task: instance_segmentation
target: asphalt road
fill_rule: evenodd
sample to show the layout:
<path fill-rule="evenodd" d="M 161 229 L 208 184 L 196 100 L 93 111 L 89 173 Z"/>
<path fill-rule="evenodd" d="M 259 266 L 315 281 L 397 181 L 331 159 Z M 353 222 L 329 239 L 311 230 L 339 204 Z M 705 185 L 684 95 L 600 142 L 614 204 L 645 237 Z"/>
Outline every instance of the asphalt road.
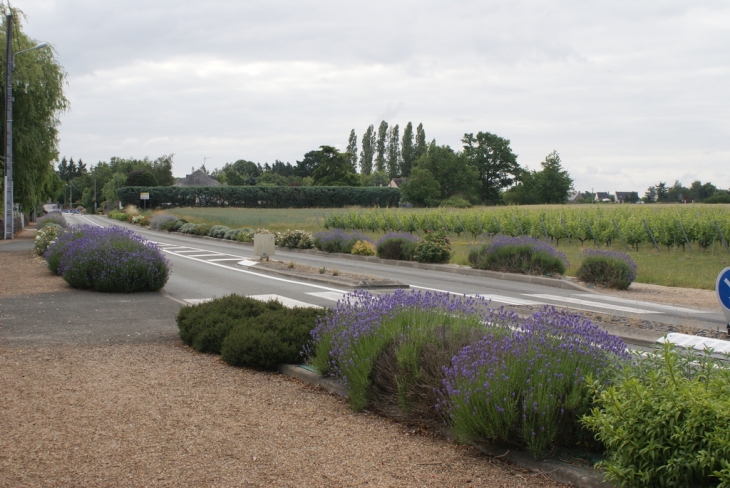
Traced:
<path fill-rule="evenodd" d="M 713 330 L 726 327 L 725 318 L 719 310 L 699 310 L 656 303 L 629 301 L 585 290 L 564 289 L 514 281 L 493 279 L 339 258 L 336 254 L 306 253 L 276 249 L 275 259 L 287 262 L 291 261 L 313 267 L 330 269 L 391 279 L 409 285 L 412 289 L 435 290 L 462 295 L 479 294 L 491 299 L 494 306 L 518 307 L 548 304 L 585 312 L 590 312 L 676 325 L 686 325 Z M 228 241 L 200 238 L 151 230 L 114 221 L 104 217 L 73 215 L 65 217 L 72 223 L 90 223 L 101 226 L 118 225 L 129 227 L 160 245 L 173 266 L 173 272 L 164 290 L 171 297 L 179 301 L 191 303 L 232 293 L 253 296 L 273 296 L 293 304 L 303 304 L 330 307 L 345 293 L 352 290 L 337 285 L 308 282 L 292 278 L 273 276 L 257 271 L 255 266 L 247 267 L 237 263 L 254 257 L 253 247 Z"/>

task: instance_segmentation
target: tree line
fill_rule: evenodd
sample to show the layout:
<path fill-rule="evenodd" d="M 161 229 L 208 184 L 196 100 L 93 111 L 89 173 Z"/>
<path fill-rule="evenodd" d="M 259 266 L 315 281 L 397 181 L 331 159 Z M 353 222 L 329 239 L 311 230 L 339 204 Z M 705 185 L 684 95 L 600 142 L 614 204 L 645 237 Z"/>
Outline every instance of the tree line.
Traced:
<path fill-rule="evenodd" d="M 349 186 L 386 186 L 394 178 L 402 178 L 403 199 L 418 206 L 434 206 L 445 202 L 456 205 L 513 203 L 518 204 L 541 203 L 564 203 L 574 185 L 570 175 L 562 168 L 559 155 L 555 150 L 548 155 L 538 172 L 520 167 L 507 139 L 488 132 L 468 133 L 463 136 L 461 149 L 456 151 L 447 145 L 438 145 L 434 138 L 428 143 L 422 122 L 414 129 L 412 122 L 407 122 L 401 135 L 400 124 L 391 125 L 383 120 L 376 129 L 374 125 L 367 127 L 358 146 L 358 138 L 354 128 L 350 131 L 346 151 L 342 152 L 332 146 L 324 145 L 307 153 L 294 165 L 277 161 L 272 165 L 263 165 L 244 160 L 229 163 L 211 174 L 220 182 L 228 185 Z"/>
<path fill-rule="evenodd" d="M 660 182 L 647 188 L 643 200 L 647 203 L 669 203 L 684 202 L 707 203 L 730 203 L 730 195 L 727 191 L 719 189 L 713 184 L 709 182 L 703 184 L 701 181 L 697 180 L 691 183 L 690 187 L 685 187 L 676 179 L 673 185 L 669 186 L 664 182 Z"/>

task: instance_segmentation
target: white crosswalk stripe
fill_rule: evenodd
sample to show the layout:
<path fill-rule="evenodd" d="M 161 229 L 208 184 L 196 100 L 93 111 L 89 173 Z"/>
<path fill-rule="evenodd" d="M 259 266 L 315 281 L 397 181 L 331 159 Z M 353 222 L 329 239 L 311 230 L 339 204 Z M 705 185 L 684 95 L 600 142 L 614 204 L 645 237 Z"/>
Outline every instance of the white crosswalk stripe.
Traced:
<path fill-rule="evenodd" d="M 300 307 L 307 307 L 324 308 L 318 305 L 311 304 L 290 298 L 275 294 L 267 294 L 263 295 L 251 295 L 248 297 L 263 301 L 269 301 L 274 300 L 278 301 L 283 305 L 289 308 Z"/>
<path fill-rule="evenodd" d="M 658 304 L 647 302 L 633 300 L 607 296 L 591 294 L 577 294 L 573 296 L 585 297 L 590 298 L 639 306 L 656 308 L 656 309 L 682 313 L 714 313 L 711 311 L 707 311 L 675 306 L 662 304 Z"/>
<path fill-rule="evenodd" d="M 309 295 L 328 300 L 335 301 L 335 302 L 339 300 L 346 295 L 345 293 L 335 292 L 325 291 L 327 292 L 316 292 L 306 293 Z"/>
<path fill-rule="evenodd" d="M 556 306 L 564 306 L 568 308 L 572 308 L 582 310 L 586 310 L 584 307 L 598 308 L 637 314 L 660 314 L 661 312 L 618 305 L 574 298 L 553 295 L 545 294 L 526 294 L 524 295 L 545 300 L 563 302 Z"/>

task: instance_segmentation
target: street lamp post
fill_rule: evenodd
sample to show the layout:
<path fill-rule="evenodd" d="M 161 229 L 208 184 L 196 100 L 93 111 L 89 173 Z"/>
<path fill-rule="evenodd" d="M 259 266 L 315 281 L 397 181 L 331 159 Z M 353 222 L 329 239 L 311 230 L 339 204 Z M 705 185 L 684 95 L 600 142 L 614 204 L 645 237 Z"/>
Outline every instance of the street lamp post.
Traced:
<path fill-rule="evenodd" d="M 13 101 L 12 90 L 12 73 L 15 65 L 14 58 L 19 54 L 45 47 L 49 44 L 45 42 L 41 43 L 31 48 L 12 54 L 12 12 L 6 15 L 6 92 L 5 107 L 6 111 L 5 118 L 6 124 L 5 139 L 5 153 L 4 200 L 4 239 L 14 239 L 14 220 L 13 209 L 14 205 L 13 184 L 12 135 L 12 105 Z"/>

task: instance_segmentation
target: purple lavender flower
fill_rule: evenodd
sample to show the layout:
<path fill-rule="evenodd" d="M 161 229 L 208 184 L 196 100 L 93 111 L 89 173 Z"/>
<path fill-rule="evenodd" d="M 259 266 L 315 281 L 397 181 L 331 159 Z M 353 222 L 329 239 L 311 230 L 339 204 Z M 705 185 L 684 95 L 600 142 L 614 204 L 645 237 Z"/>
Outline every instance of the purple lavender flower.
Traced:
<path fill-rule="evenodd" d="M 632 283 L 637 278 L 637 266 L 633 259 L 628 254 L 616 251 L 603 250 L 599 249 L 586 249 L 581 253 L 582 257 L 601 258 L 607 260 L 611 260 L 624 263 L 628 270 L 627 275 L 623 279 L 628 282 L 628 284 Z"/>

